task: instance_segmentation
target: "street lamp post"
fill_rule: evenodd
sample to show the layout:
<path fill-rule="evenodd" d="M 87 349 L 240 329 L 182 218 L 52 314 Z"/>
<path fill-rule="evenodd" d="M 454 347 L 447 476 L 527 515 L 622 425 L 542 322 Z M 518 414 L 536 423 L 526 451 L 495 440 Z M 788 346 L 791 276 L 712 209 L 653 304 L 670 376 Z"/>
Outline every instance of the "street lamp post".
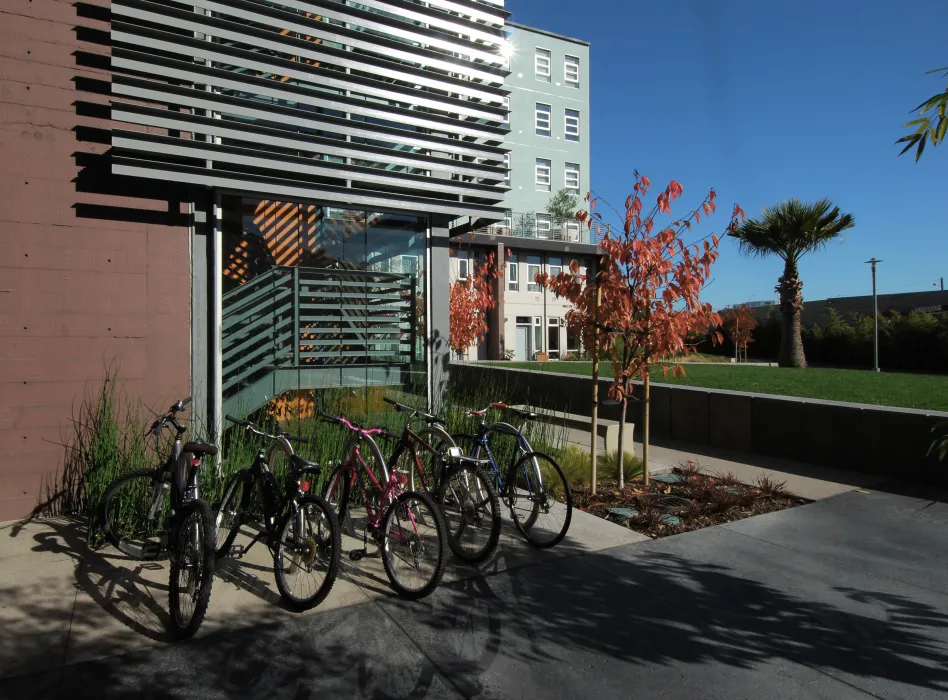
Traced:
<path fill-rule="evenodd" d="M 876 282 L 876 268 L 877 264 L 883 262 L 874 257 L 865 263 L 871 265 L 872 275 L 873 304 L 874 338 L 874 372 L 880 372 L 879 363 L 878 326 L 878 306 Z"/>

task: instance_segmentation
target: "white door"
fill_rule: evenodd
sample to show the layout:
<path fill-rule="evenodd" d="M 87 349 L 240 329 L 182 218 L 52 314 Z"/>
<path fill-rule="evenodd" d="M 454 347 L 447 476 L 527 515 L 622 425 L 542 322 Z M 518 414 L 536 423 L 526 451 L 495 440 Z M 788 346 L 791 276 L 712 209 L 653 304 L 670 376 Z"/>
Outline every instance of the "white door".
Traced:
<path fill-rule="evenodd" d="M 530 335 L 530 327 L 518 326 L 516 330 L 516 338 L 515 359 L 518 361 L 529 361 L 531 354 L 529 351 Z"/>

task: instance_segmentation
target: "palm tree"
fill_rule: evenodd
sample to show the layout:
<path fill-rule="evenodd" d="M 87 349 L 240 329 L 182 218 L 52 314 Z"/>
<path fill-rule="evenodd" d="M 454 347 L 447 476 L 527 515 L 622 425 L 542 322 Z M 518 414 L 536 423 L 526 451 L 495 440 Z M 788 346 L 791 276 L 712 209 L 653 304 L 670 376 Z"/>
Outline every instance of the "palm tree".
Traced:
<path fill-rule="evenodd" d="M 808 253 L 820 250 L 844 231 L 854 226 L 855 220 L 851 214 L 844 214 L 826 198 L 811 204 L 794 198 L 764 209 L 761 218 L 746 220 L 730 235 L 739 241 L 741 252 L 752 257 L 778 256 L 785 262 L 784 273 L 775 289 L 779 295 L 782 318 L 781 342 L 778 363 L 781 367 L 807 367 L 801 337 L 802 284 L 797 266 L 801 258 Z"/>

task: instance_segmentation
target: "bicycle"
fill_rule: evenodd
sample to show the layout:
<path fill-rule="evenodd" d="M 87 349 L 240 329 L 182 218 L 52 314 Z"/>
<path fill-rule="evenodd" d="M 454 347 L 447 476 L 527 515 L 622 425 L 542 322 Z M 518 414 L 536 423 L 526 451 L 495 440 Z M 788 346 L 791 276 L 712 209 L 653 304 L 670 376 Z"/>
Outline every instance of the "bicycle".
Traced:
<path fill-rule="evenodd" d="M 273 568 L 278 590 L 288 606 L 297 611 L 307 610 L 321 603 L 331 591 L 338 573 L 341 548 L 341 536 L 334 514 L 323 498 L 308 493 L 318 483 L 321 467 L 296 455 L 291 443 L 308 443 L 307 439 L 285 433 L 269 434 L 250 422 L 227 415 L 227 420 L 253 434 L 271 441 L 269 454 L 260 448 L 251 466 L 234 474 L 225 490 L 216 518 L 217 533 L 216 554 L 219 558 L 230 556 L 240 559 L 259 541 L 265 540 L 273 556 Z M 255 503 L 259 504 L 264 526 L 246 546 L 234 545 L 237 534 L 252 510 Z M 285 487 L 281 488 L 271 469 L 281 451 L 286 456 L 288 464 Z M 305 574 L 311 575 L 312 585 L 304 586 Z"/>
<path fill-rule="evenodd" d="M 334 510 L 340 524 L 345 523 L 348 532 L 354 535 L 349 499 L 353 489 L 358 487 L 366 514 L 366 524 L 363 530 L 363 548 L 349 552 L 350 560 L 357 561 L 365 557 L 370 533 L 378 547 L 386 574 L 396 594 L 409 599 L 418 599 L 429 595 L 440 583 L 446 564 L 445 534 L 448 530 L 443 516 L 428 494 L 403 489 L 408 477 L 398 469 L 390 473 L 373 437 L 385 431 L 381 428 L 365 429 L 343 418 L 320 412 L 321 421 L 341 426 L 355 434 L 344 450 L 343 462 L 330 475 L 326 491 L 326 499 Z M 362 453 L 363 444 L 369 451 L 370 456 L 381 472 L 380 480 L 367 464 Z M 400 578 L 405 568 L 416 575 L 414 580 Z"/>
<path fill-rule="evenodd" d="M 476 435 L 460 434 L 451 436 L 457 444 L 470 445 L 469 454 L 476 459 L 484 452 L 494 473 L 500 498 L 510 509 L 515 525 L 528 542 L 539 548 L 548 548 L 556 545 L 565 537 L 571 521 L 572 509 L 572 496 L 568 481 L 556 461 L 548 455 L 533 450 L 523 432 L 526 422 L 537 417 L 536 413 L 513 408 L 496 401 L 483 410 L 469 410 L 466 415 L 481 418 Z M 502 474 L 488 442 L 488 437 L 492 434 L 506 435 L 515 438 L 516 443 L 505 478 Z M 490 408 L 510 411 L 525 421 L 519 429 L 508 423 L 487 424 L 486 417 Z"/>
<path fill-rule="evenodd" d="M 215 456 L 219 450 L 213 445 L 200 441 L 183 443 L 183 436 L 187 429 L 178 422 L 176 416 L 192 401 L 189 397 L 172 405 L 169 412 L 157 418 L 146 433 L 155 437 L 157 442 L 164 429 L 170 425 L 176 431 L 169 458 L 159 468 L 137 470 L 115 479 L 106 490 L 101 500 L 99 519 L 102 530 L 108 541 L 120 551 L 135 560 L 153 561 L 170 556 L 169 606 L 171 632 L 177 640 L 192 636 L 202 623 L 209 601 L 214 573 L 214 519 L 208 504 L 199 496 L 198 475 L 204 456 Z M 139 518 L 144 511 L 144 522 Z"/>
<path fill-rule="evenodd" d="M 473 563 L 483 561 L 493 552 L 499 539 L 501 528 L 500 502 L 495 485 L 484 469 L 488 461 L 463 456 L 453 440 L 443 427 L 444 421 L 435 416 L 385 398 L 397 412 L 410 414 L 400 436 L 386 434 L 398 441 L 387 464 L 395 466 L 397 471 L 408 473 L 410 491 L 423 490 L 433 495 L 445 518 L 448 529 L 448 541 L 451 549 L 460 559 Z M 411 422 L 418 417 L 428 425 L 416 434 L 411 428 Z M 426 469 L 418 452 L 430 457 L 430 463 Z"/>

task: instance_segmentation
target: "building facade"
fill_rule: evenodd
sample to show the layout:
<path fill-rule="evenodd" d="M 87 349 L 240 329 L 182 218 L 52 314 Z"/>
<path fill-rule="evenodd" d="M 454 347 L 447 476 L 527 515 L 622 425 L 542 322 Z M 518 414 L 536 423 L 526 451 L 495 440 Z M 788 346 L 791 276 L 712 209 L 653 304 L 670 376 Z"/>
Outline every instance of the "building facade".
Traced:
<path fill-rule="evenodd" d="M 498 282 L 498 305 L 504 311 L 490 314 L 488 338 L 480 346 L 469 349 L 465 359 L 500 359 L 533 360 L 539 355 L 559 360 L 579 351 L 579 341 L 568 334 L 564 320 L 570 305 L 536 284 L 533 278 L 541 271 L 554 276 L 578 258 L 585 274 L 586 262 L 595 258 L 596 248 L 588 230 L 573 218 L 556 219 L 546 211 L 552 196 L 563 188 L 576 197 L 580 207 L 590 187 L 590 43 L 508 21 L 506 25 L 509 44 L 509 134 L 506 140 L 509 190 L 504 200 L 504 220 L 463 238 L 456 247 L 451 279 L 463 279 L 487 250 L 495 254 L 502 245 L 503 279 Z"/>
<path fill-rule="evenodd" d="M 506 191 L 506 16 L 502 0 L 362 0 L 187 0 L 183 3 L 131 0 L 69 4 L 51 0 L 15 0 L 0 7 L 0 124 L 4 154 L 0 195 L 0 342 L 4 406 L 0 427 L 0 521 L 29 513 L 64 466 L 63 443 L 78 401 L 101 385 L 106 366 L 117 368 L 124 392 L 157 411 L 183 395 L 194 395 L 194 420 L 216 435 L 226 413 L 249 413 L 281 397 L 338 387 L 369 399 L 392 394 L 423 405 L 438 402 L 449 362 L 447 284 L 450 237 L 504 221 Z"/>

